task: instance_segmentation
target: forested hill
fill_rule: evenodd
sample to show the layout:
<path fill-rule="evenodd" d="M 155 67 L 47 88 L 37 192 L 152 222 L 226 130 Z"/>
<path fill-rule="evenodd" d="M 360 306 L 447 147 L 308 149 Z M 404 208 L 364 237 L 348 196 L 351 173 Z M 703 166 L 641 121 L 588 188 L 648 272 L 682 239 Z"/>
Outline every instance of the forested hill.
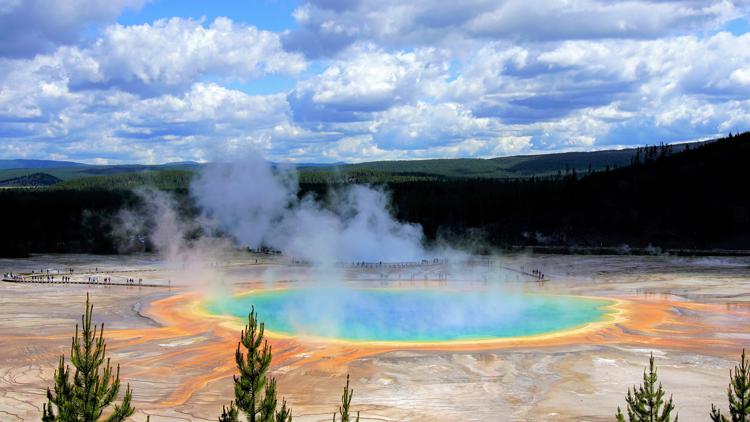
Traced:
<path fill-rule="evenodd" d="M 369 172 L 392 175 L 432 177 L 436 179 L 474 179 L 478 178 L 507 179 L 538 177 L 553 177 L 565 172 L 574 170 L 581 172 L 628 166 L 638 149 L 622 149 L 586 152 L 575 152 L 502 157 L 490 159 L 439 159 L 365 162 L 366 163 L 338 165 L 333 168 L 325 166 L 302 169 L 303 179 L 312 181 L 315 174 L 328 172 L 335 170 L 340 173 L 354 175 Z M 681 151 L 686 144 L 673 145 L 673 151 Z"/>
<path fill-rule="evenodd" d="M 591 173 L 582 177 L 571 173 L 565 178 L 556 180 L 540 179 L 517 182 L 506 182 L 475 180 L 438 183 L 414 183 L 391 185 L 399 217 L 407 221 L 420 222 L 431 236 L 443 234 L 458 236 L 471 232 L 495 245 L 572 246 L 587 248 L 627 246 L 685 249 L 750 249 L 750 186 L 747 182 L 747 164 L 750 159 L 750 133 L 744 133 L 671 155 L 668 148 L 654 147 L 640 150 L 633 165 L 615 170 Z"/>
<path fill-rule="evenodd" d="M 0 187 L 31 187 L 50 186 L 61 182 L 61 180 L 48 174 L 39 172 L 40 173 L 35 173 L 5 180 L 0 181 Z"/>
<path fill-rule="evenodd" d="M 394 211 L 399 219 L 421 224 L 429 238 L 444 237 L 455 240 L 478 240 L 491 247 L 527 246 L 557 249 L 575 247 L 581 250 L 619 246 L 688 249 L 750 249 L 750 186 L 747 182 L 747 164 L 750 160 L 750 132 L 682 149 L 668 146 L 631 150 L 627 165 L 606 168 L 569 166 L 567 171 L 555 172 L 549 176 L 511 179 L 451 177 L 396 177 L 386 169 L 370 175 L 384 176 L 380 183 L 390 192 Z M 181 202 L 184 213 L 196 212 L 186 189 L 193 171 L 171 170 L 94 176 L 83 186 L 79 180 L 55 184 L 53 188 L 0 189 L 0 201 L 4 225 L 0 243 L 0 255 L 16 256 L 31 252 L 85 252 L 118 253 L 117 243 L 112 235 L 112 219 L 123 207 L 138 206 L 138 198 L 131 193 L 133 188 L 148 184 L 172 191 Z M 302 195 L 311 191 L 323 197 L 331 185 L 343 185 L 352 180 L 321 181 L 301 178 Z"/>
<path fill-rule="evenodd" d="M 469 158 L 396 161 L 381 161 L 352 164 L 339 163 L 329 164 L 296 164 L 302 183 L 384 183 L 408 181 L 432 181 L 454 179 L 473 179 L 477 178 L 508 179 L 539 177 L 555 177 L 563 173 L 574 170 L 580 173 L 628 166 L 637 150 L 631 149 L 515 156 L 486 159 Z M 192 162 L 172 163 L 157 165 L 89 165 L 77 163 L 39 160 L 0 160 L 0 182 L 37 173 L 43 168 L 44 172 L 65 182 L 61 189 L 129 189 L 135 184 L 146 183 L 165 188 L 172 187 L 179 171 L 186 188 L 191 175 L 200 169 L 202 164 Z M 676 153 L 689 144 L 679 144 L 671 147 Z M 159 177 L 163 174 L 170 180 L 160 181 Z"/>

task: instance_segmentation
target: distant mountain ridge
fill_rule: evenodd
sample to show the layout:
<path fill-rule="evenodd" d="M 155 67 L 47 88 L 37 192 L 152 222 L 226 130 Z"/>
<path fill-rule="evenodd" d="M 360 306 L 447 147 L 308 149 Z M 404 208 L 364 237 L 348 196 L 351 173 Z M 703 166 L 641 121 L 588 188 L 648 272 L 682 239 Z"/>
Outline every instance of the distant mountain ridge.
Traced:
<path fill-rule="evenodd" d="M 40 159 L 0 159 L 0 169 L 29 169 L 52 168 L 79 167 L 87 166 L 86 164 L 69 161 L 46 160 Z"/>
<path fill-rule="evenodd" d="M 484 159 L 478 158 L 434 159 L 418 160 L 379 161 L 333 166 L 340 170 L 372 170 L 393 173 L 431 174 L 449 178 L 525 178 L 535 176 L 548 176 L 569 170 L 585 171 L 627 166 L 636 153 L 637 148 L 626 148 L 628 149 L 579 152 L 571 152 L 510 156 Z M 687 144 L 674 144 L 673 152 L 679 152 L 685 149 Z M 688 144 L 695 146 L 704 142 L 694 142 Z M 322 170 L 326 167 L 320 167 L 309 171 Z"/>
<path fill-rule="evenodd" d="M 379 161 L 356 163 L 289 163 L 269 162 L 274 168 L 287 167 L 299 169 L 301 182 L 348 182 L 375 183 L 386 181 L 465 179 L 479 178 L 486 179 L 517 179 L 554 176 L 573 170 L 578 172 L 595 171 L 628 166 L 636 153 L 636 147 L 628 149 L 524 155 L 490 158 L 461 158 Z M 195 172 L 206 164 L 189 161 L 151 165 L 146 164 L 96 165 L 65 161 L 43 160 L 0 160 L 0 181 L 30 175 L 43 168 L 47 174 L 67 182 L 95 176 L 112 176 L 122 174 L 155 171 L 178 171 Z M 695 146 L 703 142 L 671 145 L 675 153 L 681 151 L 688 145 Z"/>
<path fill-rule="evenodd" d="M 198 166 L 202 164 L 194 161 L 188 161 L 172 162 L 160 164 L 114 164 L 110 165 L 102 164 L 89 164 L 77 162 L 60 160 L 34 159 L 0 159 L 0 169 L 23 169 L 46 168 L 92 167 L 146 167 L 150 168 L 154 167 L 187 166 Z"/>

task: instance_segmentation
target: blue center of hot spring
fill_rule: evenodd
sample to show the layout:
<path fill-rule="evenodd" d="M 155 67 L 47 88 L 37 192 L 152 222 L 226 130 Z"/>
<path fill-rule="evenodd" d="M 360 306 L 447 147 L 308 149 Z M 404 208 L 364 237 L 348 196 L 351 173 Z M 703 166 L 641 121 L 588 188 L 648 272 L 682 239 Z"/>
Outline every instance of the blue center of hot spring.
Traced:
<path fill-rule="evenodd" d="M 210 313 L 246 318 L 253 305 L 268 330 L 288 335 L 305 335 L 359 341 L 434 342 L 507 338 L 542 334 L 579 327 L 587 323 L 602 320 L 607 313 L 606 307 L 611 301 L 567 296 L 512 293 L 498 290 L 388 289 L 304 289 L 261 290 L 244 295 L 219 299 L 208 302 L 205 306 Z"/>

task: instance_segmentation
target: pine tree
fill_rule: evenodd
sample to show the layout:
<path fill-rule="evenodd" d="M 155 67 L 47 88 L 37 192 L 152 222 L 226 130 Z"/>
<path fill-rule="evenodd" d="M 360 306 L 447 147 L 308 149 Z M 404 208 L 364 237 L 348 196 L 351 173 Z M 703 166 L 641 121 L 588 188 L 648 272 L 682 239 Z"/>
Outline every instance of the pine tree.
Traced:
<path fill-rule="evenodd" d="M 630 422 L 671 422 L 671 414 L 674 409 L 674 406 L 671 395 L 667 402 L 664 401 L 665 392 L 662 387 L 661 383 L 657 384 L 657 372 L 655 367 L 653 354 L 651 354 L 648 371 L 644 370 L 642 385 L 628 390 L 627 399 L 626 397 L 628 420 Z M 625 422 L 626 419 L 618 406 L 616 417 L 619 422 Z M 678 421 L 677 415 L 675 415 L 674 422 Z"/>
<path fill-rule="evenodd" d="M 87 293 L 85 311 L 81 318 L 81 332 L 77 323 L 71 347 L 70 360 L 75 370 L 71 376 L 70 366 L 65 365 L 64 354 L 60 359 L 58 368 L 55 373 L 54 394 L 51 389 L 47 389 L 48 403 L 43 406 L 43 422 L 58 422 L 90 422 L 99 421 L 104 410 L 112 405 L 120 390 L 119 364 L 114 374 L 108 357 L 105 363 L 106 347 L 103 335 L 104 325 L 99 328 L 92 324 L 93 307 Z M 109 416 L 100 420 L 110 422 L 123 421 L 134 413 L 135 409 L 131 406 L 132 392 L 128 384 L 121 404 L 114 404 Z"/>
<path fill-rule="evenodd" d="M 229 403 L 229 407 L 223 406 L 222 415 L 218 419 L 219 422 L 239 422 L 239 416 L 237 408 L 234 405 L 233 401 Z"/>
<path fill-rule="evenodd" d="M 224 407 L 223 412 L 219 419 L 220 422 L 233 422 L 238 420 L 240 410 L 246 414 L 248 422 L 291 422 L 291 409 L 287 408 L 284 400 L 281 410 L 277 412 L 276 381 L 267 375 L 272 358 L 272 348 L 264 338 L 264 323 L 258 322 L 257 315 L 253 307 L 248 317 L 248 323 L 242 332 L 236 349 L 235 358 L 239 371 L 239 375 L 234 376 L 235 403 L 230 403 L 229 408 Z M 246 352 L 242 352 L 243 347 Z"/>
<path fill-rule="evenodd" d="M 260 412 L 261 417 L 260 422 L 275 422 L 275 412 L 277 403 L 276 392 L 276 380 L 273 378 L 269 378 L 266 383 L 264 394 L 260 406 Z"/>
<path fill-rule="evenodd" d="M 349 384 L 350 378 L 347 373 L 347 378 L 346 385 L 343 392 L 342 397 L 342 403 L 339 408 L 340 422 L 350 422 L 350 406 L 353 395 L 353 389 L 349 389 Z M 333 422 L 336 422 L 336 412 L 333 415 Z M 359 422 L 359 412 L 357 412 L 356 422 Z"/>
<path fill-rule="evenodd" d="M 282 398 L 282 406 L 280 410 L 276 413 L 276 418 L 275 422 L 292 422 L 292 418 L 291 409 L 287 407 L 286 401 Z"/>
<path fill-rule="evenodd" d="M 719 409 L 712 404 L 710 416 L 713 422 L 750 422 L 750 366 L 745 354 L 745 350 L 743 349 L 739 366 L 735 366 L 734 371 L 730 371 L 730 383 L 727 391 L 731 420 L 723 415 Z"/>

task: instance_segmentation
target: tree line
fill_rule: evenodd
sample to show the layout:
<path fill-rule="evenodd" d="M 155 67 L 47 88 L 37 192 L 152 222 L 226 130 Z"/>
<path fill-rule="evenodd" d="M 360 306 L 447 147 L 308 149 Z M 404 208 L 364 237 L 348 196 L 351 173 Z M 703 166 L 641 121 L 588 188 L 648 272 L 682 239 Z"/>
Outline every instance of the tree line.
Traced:
<path fill-rule="evenodd" d="M 746 183 L 750 158 L 750 133 L 745 132 L 690 148 L 650 147 L 635 152 L 640 157 L 630 165 L 617 168 L 579 172 L 572 168 L 558 176 L 517 179 L 460 178 L 424 179 L 419 175 L 406 175 L 400 180 L 367 181 L 389 192 L 393 212 L 400 221 L 421 224 L 428 239 L 464 240 L 469 237 L 492 248 L 548 246 L 590 247 L 627 245 L 644 248 L 651 245 L 665 249 L 750 249 L 750 184 Z M 0 189 L 0 218 L 7 222 L 0 234 L 0 256 L 23 256 L 32 252 L 118 253 L 120 244 L 112 228 L 120 209 L 139 207 L 140 198 L 128 189 L 93 188 L 89 189 Z M 325 201 L 331 189 L 349 185 L 352 179 L 302 182 L 299 196 L 311 194 Z M 177 200 L 184 217 L 196 216 L 198 210 L 186 187 L 168 189 Z M 142 251 L 150 250 L 151 245 L 144 241 Z M 362 177 L 379 177 L 375 172 Z"/>

